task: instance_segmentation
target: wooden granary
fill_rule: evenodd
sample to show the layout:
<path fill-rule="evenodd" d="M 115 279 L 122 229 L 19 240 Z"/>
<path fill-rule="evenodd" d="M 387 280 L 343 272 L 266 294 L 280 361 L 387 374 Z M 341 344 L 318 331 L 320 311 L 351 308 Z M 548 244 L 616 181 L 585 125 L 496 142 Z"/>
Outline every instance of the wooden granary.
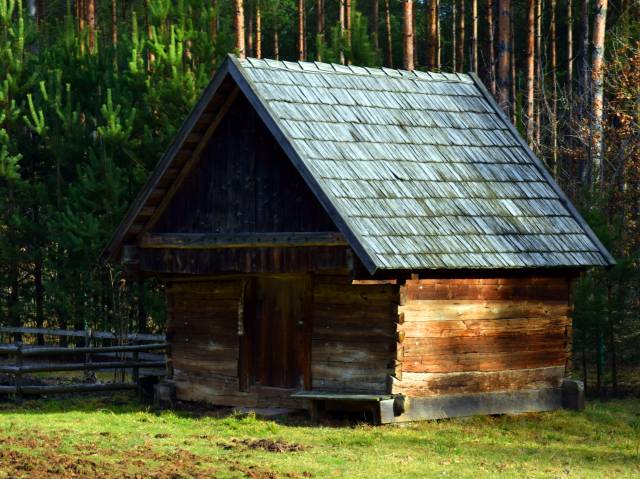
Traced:
<path fill-rule="evenodd" d="M 111 262 L 122 262 L 131 273 L 160 277 L 165 283 L 170 316 L 168 332 L 177 398 L 230 406 L 346 409 L 363 406 L 373 411 L 375 421 L 391 422 L 463 415 L 547 410 L 560 407 L 571 347 L 571 282 L 585 267 L 613 265 L 611 257 L 475 76 L 256 59 L 241 60 L 227 57 L 119 226 L 105 254 Z"/>

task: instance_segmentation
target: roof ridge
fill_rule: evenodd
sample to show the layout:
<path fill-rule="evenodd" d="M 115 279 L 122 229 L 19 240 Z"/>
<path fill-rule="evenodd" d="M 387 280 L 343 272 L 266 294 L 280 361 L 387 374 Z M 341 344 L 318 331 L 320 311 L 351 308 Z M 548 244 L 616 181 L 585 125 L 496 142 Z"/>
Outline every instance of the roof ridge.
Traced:
<path fill-rule="evenodd" d="M 267 58 L 261 58 L 247 57 L 246 59 L 237 59 L 243 67 L 271 69 L 277 69 L 300 72 L 318 72 L 322 73 L 356 75 L 367 76 L 381 76 L 422 81 L 434 81 L 452 83 L 462 83 L 473 84 L 473 80 L 470 75 L 461 73 L 437 72 L 432 71 L 412 70 L 413 71 L 383 67 L 371 67 L 333 63 L 320 62 L 276 60 Z"/>

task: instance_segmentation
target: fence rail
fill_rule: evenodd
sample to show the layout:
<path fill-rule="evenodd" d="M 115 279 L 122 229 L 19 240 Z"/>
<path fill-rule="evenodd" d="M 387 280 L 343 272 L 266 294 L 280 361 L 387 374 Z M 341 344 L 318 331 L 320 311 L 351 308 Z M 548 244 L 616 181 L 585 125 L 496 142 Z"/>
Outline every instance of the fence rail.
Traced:
<path fill-rule="evenodd" d="M 91 392 L 136 389 L 140 387 L 140 368 L 154 369 L 167 367 L 167 362 L 162 355 L 146 354 L 150 359 L 141 359 L 140 356 L 151 351 L 164 351 L 169 347 L 163 335 L 133 333 L 120 336 L 110 332 L 98 331 L 79 331 L 55 329 L 15 327 L 0 327 L 0 334 L 28 334 L 48 336 L 65 336 L 85 338 L 83 345 L 77 347 L 24 345 L 20 342 L 0 346 L 0 354 L 15 358 L 15 365 L 0 365 L 0 372 L 12 376 L 14 385 L 0 385 L 0 394 L 13 394 L 18 401 L 25 395 L 37 395 L 57 393 Z M 107 369 L 131 369 L 133 382 L 122 382 L 89 384 L 81 383 L 76 384 L 30 385 L 23 384 L 23 374 L 40 372 L 81 371 L 86 372 Z M 83 362 L 25 364 L 25 358 L 67 356 L 69 355 L 83 355 Z M 95 339 L 106 340 L 125 340 L 135 343 L 124 345 L 94 346 L 90 343 Z M 121 356 L 116 360 L 92 361 L 92 355 L 101 356 Z"/>

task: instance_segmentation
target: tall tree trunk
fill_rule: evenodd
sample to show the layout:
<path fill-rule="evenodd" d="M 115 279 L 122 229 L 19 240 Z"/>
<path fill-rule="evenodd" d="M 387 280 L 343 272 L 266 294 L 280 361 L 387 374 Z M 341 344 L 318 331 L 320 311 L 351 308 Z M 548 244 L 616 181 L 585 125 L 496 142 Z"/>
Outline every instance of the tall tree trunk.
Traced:
<path fill-rule="evenodd" d="M 111 34 L 112 44 L 114 51 L 117 49 L 118 39 L 118 28 L 117 5 L 117 0 L 111 0 Z M 114 54 L 114 60 L 115 58 L 115 52 Z"/>
<path fill-rule="evenodd" d="M 91 54 L 95 53 L 96 47 L 96 19 L 95 0 L 87 0 L 87 17 L 88 39 L 88 49 Z"/>
<path fill-rule="evenodd" d="M 527 21 L 528 26 L 527 35 L 527 69 L 526 73 L 527 77 L 526 88 L 526 136 L 529 145 L 532 149 L 535 141 L 535 115 L 534 111 L 535 97 L 535 36 L 536 32 L 535 23 L 535 0 L 528 0 Z"/>
<path fill-rule="evenodd" d="M 536 144 L 538 148 L 538 152 L 540 153 L 542 136 L 542 109 L 543 87 L 542 47 L 542 0 L 536 0 L 536 62 L 537 84 L 537 90 L 536 115 Z"/>
<path fill-rule="evenodd" d="M 427 68 L 431 70 L 437 69 L 437 32 L 438 10 L 438 4 L 437 0 L 427 0 L 427 33 L 426 44 L 427 50 L 426 54 L 427 60 Z"/>
<path fill-rule="evenodd" d="M 151 23 L 149 21 L 149 0 L 144 0 L 144 9 L 145 27 L 148 43 L 150 43 L 146 46 L 147 56 L 147 71 L 151 71 L 154 61 L 155 63 L 155 56 L 151 49 L 150 44 L 153 36 Z"/>
<path fill-rule="evenodd" d="M 260 0 L 257 0 L 256 7 L 256 31 L 255 50 L 255 54 L 256 58 L 262 58 L 262 24 Z"/>
<path fill-rule="evenodd" d="M 235 48 L 240 59 L 246 57 L 245 42 L 245 22 L 244 13 L 243 0 L 234 0 L 234 24 L 236 35 L 236 41 Z"/>
<path fill-rule="evenodd" d="M 390 0 L 385 0 L 385 19 L 386 41 L 386 66 L 392 69 L 393 65 L 392 39 L 391 21 L 390 8 Z"/>
<path fill-rule="evenodd" d="M 305 23 L 304 19 L 305 9 L 305 4 L 304 0 L 298 0 L 298 39 L 297 44 L 298 56 L 298 60 L 303 61 L 306 59 L 305 50 Z"/>
<path fill-rule="evenodd" d="M 580 16 L 579 57 L 580 61 L 578 67 L 578 119 L 588 118 L 590 107 L 590 90 L 589 47 L 589 9 L 590 5 L 589 0 L 581 0 L 580 5 Z M 585 157 L 580 164 L 579 178 L 583 186 L 590 185 L 590 179 L 588 178 L 591 162 L 591 150 L 589 141 L 583 141 Z"/>
<path fill-rule="evenodd" d="M 573 65 L 574 57 L 573 34 L 573 4 L 572 0 L 567 0 L 567 84 L 569 96 L 571 102 L 573 89 Z"/>
<path fill-rule="evenodd" d="M 351 65 L 351 60 L 353 55 L 351 50 L 352 48 L 352 17 L 351 0 L 345 0 L 345 10 L 344 14 L 345 18 L 345 39 L 347 47 L 348 54 L 347 59 L 347 63 Z"/>
<path fill-rule="evenodd" d="M 497 86 L 498 100 L 499 104 L 505 113 L 510 117 L 511 108 L 510 99 L 511 67 L 511 0 L 499 0 L 498 44 L 498 59 Z"/>
<path fill-rule="evenodd" d="M 592 85 L 592 149 L 592 181 L 594 186 L 602 188 L 604 185 L 604 142 L 603 119 L 604 112 L 603 97 L 603 73 L 605 42 L 605 34 L 608 0 L 596 0 L 596 12 L 594 20 L 593 35 L 593 46 L 592 69 L 591 81 Z"/>
<path fill-rule="evenodd" d="M 442 63 L 442 52 L 441 29 L 441 24 L 439 12 L 440 12 L 440 0 L 435 0 L 436 4 L 437 21 L 436 24 L 437 29 L 436 34 L 436 67 L 437 69 L 441 69 Z"/>
<path fill-rule="evenodd" d="M 456 71 L 461 72 L 465 71 L 465 4 L 465 0 L 459 0 L 458 5 L 456 34 L 457 38 L 456 43 Z"/>
<path fill-rule="evenodd" d="M 316 57 L 317 61 L 322 61 L 322 50 L 324 46 L 324 0 L 317 0 L 316 5 L 317 12 L 316 25 L 317 34 Z"/>
<path fill-rule="evenodd" d="M 376 53 L 379 49 L 379 37 L 378 33 L 379 27 L 379 0 L 372 0 L 372 11 L 371 26 L 370 26 L 372 41 Z"/>
<path fill-rule="evenodd" d="M 478 0 L 471 0 L 472 27 L 471 36 L 471 69 L 474 73 L 478 73 Z"/>
<path fill-rule="evenodd" d="M 551 63 L 550 67 L 552 72 L 552 87 L 551 110 L 551 122 L 550 120 L 551 134 L 552 161 L 554 177 L 558 178 L 559 169 L 558 160 L 558 112 L 557 107 L 558 101 L 557 82 L 558 84 L 557 71 L 557 39 L 556 16 L 556 0 L 550 0 L 550 32 L 551 50 L 550 55 Z"/>
<path fill-rule="evenodd" d="M 516 62 L 517 58 L 515 54 L 516 51 L 515 46 L 514 21 L 513 15 L 512 14 L 510 26 L 511 31 L 510 58 L 511 58 L 510 65 L 510 72 L 511 76 L 510 81 L 510 96 L 512 105 L 511 108 L 511 119 L 513 124 L 515 125 L 517 121 L 517 114 L 518 110 L 516 86 Z"/>
<path fill-rule="evenodd" d="M 274 59 L 279 60 L 280 43 L 279 42 L 279 25 L 277 19 L 275 20 L 274 31 L 274 35 L 273 39 L 274 43 Z"/>
<path fill-rule="evenodd" d="M 215 45 L 217 41 L 219 16 L 218 11 L 218 0 L 211 0 L 212 16 L 210 22 L 210 36 L 212 41 Z"/>
<path fill-rule="evenodd" d="M 413 0 L 403 0 L 403 68 L 406 70 L 414 70 L 413 25 Z"/>
<path fill-rule="evenodd" d="M 248 8 L 246 31 L 246 55 L 250 57 L 254 57 L 254 18 L 253 7 L 252 3 L 249 3 Z"/>
<path fill-rule="evenodd" d="M 495 29 L 494 14 L 495 0 L 487 0 L 487 18 L 488 40 L 488 53 L 487 57 L 488 67 L 488 77 L 491 93 L 495 96 L 497 95 L 496 84 L 496 70 L 495 47 Z"/>
<path fill-rule="evenodd" d="M 81 55 L 84 53 L 85 43 L 84 33 L 85 27 L 85 17 L 86 11 L 85 4 L 85 0 L 77 0 L 75 4 L 75 9 L 76 17 L 78 24 L 78 32 L 80 40 L 79 46 Z"/>
<path fill-rule="evenodd" d="M 452 26 L 451 30 L 452 32 L 451 63 L 451 67 L 453 72 L 457 72 L 457 23 L 457 0 L 452 0 L 451 4 L 452 18 L 451 24 Z"/>
<path fill-rule="evenodd" d="M 346 41 L 346 35 L 345 12 L 345 0 L 340 0 L 339 5 L 339 25 L 340 31 L 339 29 L 340 35 L 340 63 L 345 65 L 345 60 L 344 45 Z"/>

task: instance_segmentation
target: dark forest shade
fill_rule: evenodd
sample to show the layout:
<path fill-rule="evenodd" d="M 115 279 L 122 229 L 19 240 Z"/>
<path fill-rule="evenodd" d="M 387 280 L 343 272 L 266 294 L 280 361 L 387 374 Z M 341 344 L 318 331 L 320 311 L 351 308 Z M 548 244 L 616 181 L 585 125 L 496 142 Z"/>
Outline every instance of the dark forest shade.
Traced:
<path fill-rule="evenodd" d="M 441 231 L 458 223 L 410 211 L 417 200 L 401 194 L 412 189 L 417 178 L 408 177 L 387 158 L 373 166 L 348 158 L 370 144 L 356 120 L 339 125 L 353 137 L 343 148 L 335 139 L 339 127 L 316 125 L 328 139 L 304 141 L 297 137 L 304 127 L 274 115 L 272 109 L 321 108 L 310 99 L 293 98 L 270 103 L 257 93 L 253 82 L 271 74 L 263 65 L 250 76 L 230 58 L 216 77 L 114 237 L 109 252 L 113 258 L 120 256 L 131 274 L 154 275 L 165 281 L 169 314 L 168 335 L 174 384 L 180 399 L 232 406 L 309 408 L 315 413 L 322 409 L 369 410 L 376 422 L 396 422 L 452 416 L 547 410 L 560 407 L 570 359 L 571 329 L 571 284 L 589 257 L 602 264 L 611 258 L 569 204 L 555 205 L 556 196 L 533 199 L 541 207 L 532 223 L 542 233 L 528 240 L 539 252 L 464 252 L 464 242 L 481 242 L 481 235 L 455 235 Z M 482 254 L 482 268 L 410 268 L 381 268 L 377 244 L 393 247 L 393 261 L 450 261 L 442 251 L 414 252 L 420 234 L 381 233 L 398 225 L 423 226 L 438 223 L 442 235 L 455 242 L 456 261 L 470 261 Z M 500 164 L 503 191 L 516 196 L 528 187 L 563 197 L 545 177 L 515 131 L 505 127 L 502 135 L 515 137 L 511 149 L 524 151 L 522 158 L 532 175 L 529 179 L 516 178 L 523 164 Z M 506 244 L 513 234 L 490 230 L 498 224 L 472 215 L 479 198 L 471 198 L 465 220 L 485 225 L 492 244 Z M 562 229 L 562 220 L 585 245 L 587 254 L 573 253 L 554 238 L 554 228 Z M 471 81 L 451 79 L 460 101 L 484 102 L 484 92 Z M 461 193 L 459 173 L 474 169 L 440 160 L 438 172 L 450 167 L 451 177 L 438 180 Z M 333 91 L 335 98 L 347 93 L 351 75 L 366 75 L 355 67 L 335 67 L 333 82 L 344 82 L 344 91 Z M 514 268 L 513 264 L 535 257 L 561 258 L 561 267 Z M 452 205 L 430 190 L 419 200 L 443 208 Z M 500 221 L 516 223 L 521 220 L 514 198 Z M 402 135 L 396 141 L 378 145 L 379 152 L 401 151 Z M 317 77 L 300 76 L 300 82 L 323 82 L 322 67 L 315 65 Z M 434 167 L 429 158 L 416 157 L 412 161 L 429 172 Z M 378 202 L 361 194 L 366 188 L 379 194 Z M 350 190 L 337 171 L 361 187 Z M 388 85 L 401 90 L 410 84 L 393 80 Z M 385 207 L 397 212 L 383 223 Z M 429 236 L 434 245 L 440 239 L 436 229 Z M 345 214 L 345 204 L 352 199 L 353 210 Z M 426 102 L 439 95 L 422 92 Z M 275 72 L 296 70 L 283 64 Z M 382 100 L 387 93 L 377 89 L 375 94 Z M 363 186 L 365 175 L 373 177 Z"/>

